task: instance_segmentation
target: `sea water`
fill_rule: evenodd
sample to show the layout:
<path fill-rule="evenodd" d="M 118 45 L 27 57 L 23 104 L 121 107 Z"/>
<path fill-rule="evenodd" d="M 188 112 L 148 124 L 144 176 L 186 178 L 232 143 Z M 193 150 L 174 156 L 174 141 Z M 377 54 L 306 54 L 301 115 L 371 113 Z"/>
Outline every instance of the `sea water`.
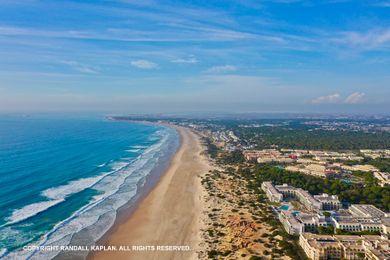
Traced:
<path fill-rule="evenodd" d="M 90 245 L 96 241 L 113 225 L 119 209 L 130 202 L 144 186 L 148 176 L 160 166 L 168 161 L 179 145 L 178 133 L 173 129 L 158 125 L 113 121 L 100 118 L 45 117 L 39 116 L 26 117 L 14 116 L 0 116 L 0 258 L 11 259 L 17 258 L 46 259 L 55 257 L 60 251 L 24 250 L 36 246 L 56 246 L 77 244 Z"/>

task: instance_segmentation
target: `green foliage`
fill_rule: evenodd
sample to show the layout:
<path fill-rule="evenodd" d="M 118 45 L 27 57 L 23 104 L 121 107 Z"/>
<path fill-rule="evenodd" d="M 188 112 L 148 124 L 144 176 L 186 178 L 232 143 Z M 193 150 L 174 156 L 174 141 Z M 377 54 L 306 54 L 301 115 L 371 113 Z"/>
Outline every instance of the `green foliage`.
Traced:
<path fill-rule="evenodd" d="M 370 158 L 365 158 L 361 161 L 357 161 L 353 160 L 347 161 L 342 162 L 347 165 L 365 164 L 369 164 L 374 166 L 383 172 L 390 172 L 390 158 L 378 158 L 374 159 Z"/>
<path fill-rule="evenodd" d="M 330 226 L 328 227 L 324 227 L 320 226 L 319 228 L 318 226 L 318 233 L 321 234 L 332 234 L 336 233 L 334 231 L 334 227 Z"/>
<path fill-rule="evenodd" d="M 242 163 L 246 160 L 245 159 L 241 151 L 237 150 L 232 152 L 231 152 L 227 154 L 221 158 L 221 162 L 225 164 L 233 164 Z"/>
<path fill-rule="evenodd" d="M 214 144 L 212 143 L 210 139 L 206 138 L 208 139 L 205 139 L 206 147 L 206 149 L 211 158 L 215 159 L 217 157 L 218 153 L 218 147 Z"/>
<path fill-rule="evenodd" d="M 263 258 L 259 256 L 252 256 L 248 259 L 251 260 L 262 260 Z"/>
<path fill-rule="evenodd" d="M 215 259 L 217 259 L 217 257 L 219 254 L 219 252 L 215 250 L 212 250 L 208 252 L 208 258 Z"/>
<path fill-rule="evenodd" d="M 357 150 L 365 148 L 366 149 L 385 149 L 390 147 L 390 133 L 384 132 L 371 133 L 350 131 L 343 131 L 339 130 L 335 131 L 317 130 L 308 128 L 298 124 L 299 125 L 279 126 L 275 127 L 241 128 L 234 129 L 234 131 L 241 139 L 248 140 L 256 145 L 258 149 L 270 148 L 273 144 L 283 148 L 300 149 L 340 150 Z"/>
<path fill-rule="evenodd" d="M 368 161 L 368 163 L 374 166 L 380 170 L 381 171 L 386 172 L 390 172 L 390 158 L 378 158 L 376 159 L 372 159 Z"/>
<path fill-rule="evenodd" d="M 354 175 L 363 179 L 364 179 L 364 183 L 370 185 L 376 185 L 378 184 L 378 180 L 375 177 L 372 172 L 354 171 L 353 174 Z"/>

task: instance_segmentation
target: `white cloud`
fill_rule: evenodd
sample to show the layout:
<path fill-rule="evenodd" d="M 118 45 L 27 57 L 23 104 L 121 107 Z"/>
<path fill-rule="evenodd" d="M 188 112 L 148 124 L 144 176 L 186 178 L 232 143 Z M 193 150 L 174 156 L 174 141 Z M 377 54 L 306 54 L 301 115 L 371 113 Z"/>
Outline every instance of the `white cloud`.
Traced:
<path fill-rule="evenodd" d="M 194 64 L 199 62 L 197 58 L 193 56 L 189 56 L 188 58 L 178 58 L 170 61 L 173 63 L 181 63 Z"/>
<path fill-rule="evenodd" d="M 225 65 L 221 66 L 214 66 L 208 69 L 206 72 L 211 73 L 222 73 L 233 72 L 237 70 L 237 67 L 230 65 Z"/>
<path fill-rule="evenodd" d="M 154 69 L 158 68 L 158 64 L 155 63 L 147 60 L 133 60 L 135 61 L 131 61 L 131 65 L 138 68 L 143 69 Z"/>
<path fill-rule="evenodd" d="M 329 94 L 331 95 L 321 96 L 310 100 L 310 103 L 315 104 L 355 104 L 360 103 L 365 95 L 365 93 L 357 92 L 355 92 L 347 96 L 344 100 L 339 93 Z"/>
<path fill-rule="evenodd" d="M 371 49 L 375 49 L 387 46 L 390 42 L 390 29 L 374 29 L 363 33 L 363 32 L 348 31 L 340 33 L 340 34 L 337 38 L 333 39 L 334 42 L 339 43 L 345 45 L 349 47 L 355 47 L 367 50 Z"/>
<path fill-rule="evenodd" d="M 357 92 L 355 92 L 353 93 L 347 97 L 344 101 L 344 103 L 349 104 L 355 104 L 360 103 L 365 95 L 365 93 Z"/>
<path fill-rule="evenodd" d="M 98 73 L 98 69 L 95 68 L 90 66 L 85 65 L 75 61 L 62 61 L 62 63 L 67 65 L 71 67 L 73 69 L 78 71 L 82 73 L 91 74 L 96 74 Z"/>
<path fill-rule="evenodd" d="M 335 93 L 330 95 L 322 96 L 318 97 L 311 100 L 310 99 L 310 103 L 315 104 L 323 104 L 334 103 L 338 103 L 340 100 L 340 95 L 339 93 Z"/>

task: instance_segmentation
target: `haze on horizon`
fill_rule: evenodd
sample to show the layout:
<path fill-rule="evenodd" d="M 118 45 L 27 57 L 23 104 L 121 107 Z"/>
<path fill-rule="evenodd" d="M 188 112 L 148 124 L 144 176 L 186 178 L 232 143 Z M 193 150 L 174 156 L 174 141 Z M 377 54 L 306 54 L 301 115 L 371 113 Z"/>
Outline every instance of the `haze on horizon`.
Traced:
<path fill-rule="evenodd" d="M 321 0 L 317 1 L 299 0 L 244 0 L 208 1 L 100 0 L 94 1 L 0 0 L 0 112 L 63 111 L 98 111 L 127 113 L 150 112 L 218 111 L 235 112 L 321 112 L 390 113 L 390 1 L 386 0 Z"/>

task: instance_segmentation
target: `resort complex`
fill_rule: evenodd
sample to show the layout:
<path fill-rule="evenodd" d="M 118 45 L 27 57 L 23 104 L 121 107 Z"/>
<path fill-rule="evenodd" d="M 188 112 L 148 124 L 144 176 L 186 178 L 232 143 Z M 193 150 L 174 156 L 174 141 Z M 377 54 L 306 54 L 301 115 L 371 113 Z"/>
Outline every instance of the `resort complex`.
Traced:
<path fill-rule="evenodd" d="M 302 189 L 293 187 L 286 184 L 280 185 L 274 185 L 270 182 L 263 182 L 262 188 L 271 202 L 276 202 L 282 206 L 274 207 L 275 212 L 277 212 L 279 219 L 289 234 L 297 235 L 306 232 L 316 232 L 321 227 L 333 227 L 337 230 L 352 232 L 376 232 L 385 234 L 389 234 L 390 230 L 390 214 L 384 212 L 372 205 L 354 204 L 350 205 L 347 209 L 343 209 L 337 196 L 325 194 L 317 195 L 313 195 Z"/>
<path fill-rule="evenodd" d="M 300 236 L 299 243 L 307 255 L 312 259 L 361 259 L 362 255 L 366 255 L 367 259 L 388 259 L 390 242 L 387 238 L 390 231 L 390 214 L 384 212 L 372 205 L 360 204 L 353 204 L 344 209 L 337 196 L 325 194 L 317 195 L 313 196 L 305 190 L 293 187 L 286 184 L 280 185 L 273 185 L 272 182 L 263 182 L 261 186 L 267 197 L 274 204 L 272 207 L 287 233 Z M 356 234 L 358 235 L 333 235 L 342 232 Z M 317 235 L 325 230 L 329 235 Z M 359 233 L 370 233 L 378 235 L 359 235 Z"/>

